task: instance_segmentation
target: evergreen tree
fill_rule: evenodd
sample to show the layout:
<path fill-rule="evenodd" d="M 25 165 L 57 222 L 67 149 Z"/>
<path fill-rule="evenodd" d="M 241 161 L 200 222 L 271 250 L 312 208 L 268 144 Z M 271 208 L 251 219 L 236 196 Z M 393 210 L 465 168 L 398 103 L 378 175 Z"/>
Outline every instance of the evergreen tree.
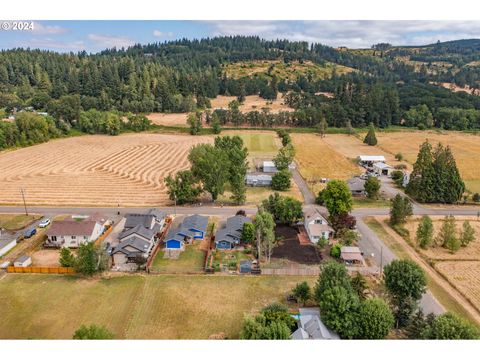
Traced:
<path fill-rule="evenodd" d="M 211 124 L 213 133 L 216 134 L 220 134 L 221 132 L 221 127 L 220 122 L 218 116 L 216 112 L 215 111 L 212 115 L 212 120 Z"/>
<path fill-rule="evenodd" d="M 418 201 L 426 203 L 433 202 L 435 198 L 434 190 L 435 174 L 433 163 L 432 146 L 427 140 L 421 145 L 416 161 L 413 166 L 413 170 L 410 175 L 410 179 L 406 189 L 406 192 Z"/>
<path fill-rule="evenodd" d="M 368 132 L 363 142 L 368 145 L 373 146 L 377 145 L 377 139 L 375 133 L 375 129 L 373 123 L 370 123 Z"/>
<path fill-rule="evenodd" d="M 310 287 L 307 282 L 301 282 L 303 283 L 298 283 L 292 291 L 293 294 L 297 300 L 297 301 L 302 303 L 302 306 L 305 306 L 305 304 L 311 297 L 311 291 Z"/>
<path fill-rule="evenodd" d="M 457 251 L 460 248 L 461 244 L 460 240 L 457 236 L 457 232 L 455 218 L 451 216 L 446 216 L 441 227 L 436 239 L 436 243 L 448 249 L 453 253 Z"/>
<path fill-rule="evenodd" d="M 460 241 L 462 246 L 467 246 L 470 242 L 474 241 L 476 237 L 475 230 L 471 225 L 469 221 L 464 221 L 462 227 L 462 233 L 461 231 Z"/>
<path fill-rule="evenodd" d="M 322 117 L 318 125 L 318 132 L 321 138 L 325 137 L 326 132 L 328 127 L 327 121 L 326 121 L 325 117 Z"/>
<path fill-rule="evenodd" d="M 413 209 L 410 200 L 406 197 L 404 197 L 399 194 L 397 194 L 394 198 L 391 203 L 390 214 L 390 224 L 394 226 L 397 225 L 406 223 L 407 218 L 413 214 Z"/>
<path fill-rule="evenodd" d="M 66 247 L 63 247 L 60 252 L 60 256 L 59 260 L 60 266 L 65 267 L 73 267 L 75 264 L 75 258 L 70 249 Z"/>
<path fill-rule="evenodd" d="M 426 249 L 432 244 L 433 240 L 433 224 L 431 219 L 428 215 L 424 215 L 421 220 L 417 228 L 416 235 L 417 242 L 422 249 Z"/>

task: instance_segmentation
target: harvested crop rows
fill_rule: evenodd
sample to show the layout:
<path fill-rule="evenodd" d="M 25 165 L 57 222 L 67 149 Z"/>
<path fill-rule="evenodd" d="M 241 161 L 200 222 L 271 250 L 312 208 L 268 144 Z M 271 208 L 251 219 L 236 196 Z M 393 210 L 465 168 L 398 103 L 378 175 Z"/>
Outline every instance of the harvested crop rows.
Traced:
<path fill-rule="evenodd" d="M 117 206 L 161 205 L 168 203 L 168 197 L 163 179 L 168 175 L 189 167 L 187 156 L 190 148 L 197 143 L 211 142 L 212 138 L 175 135 L 147 134 L 129 134 L 115 137 L 95 135 L 56 140 L 47 143 L 0 154 L 0 189 L 0 204 L 22 204 L 20 189 L 24 188 L 28 205 L 39 205 Z"/>

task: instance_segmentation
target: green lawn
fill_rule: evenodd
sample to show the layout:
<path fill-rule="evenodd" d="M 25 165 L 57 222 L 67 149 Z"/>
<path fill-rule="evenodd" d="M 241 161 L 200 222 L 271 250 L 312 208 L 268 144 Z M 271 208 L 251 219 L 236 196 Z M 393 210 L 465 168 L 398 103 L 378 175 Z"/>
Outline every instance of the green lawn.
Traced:
<path fill-rule="evenodd" d="M 163 259 L 164 252 L 160 250 L 157 254 L 152 265 L 153 270 L 166 273 L 181 273 L 198 272 L 203 271 L 204 268 L 205 252 L 199 248 L 200 244 L 200 241 L 195 241 L 192 245 L 187 245 L 184 251 L 180 255 L 178 259 Z"/>
<path fill-rule="evenodd" d="M 225 132 L 225 135 L 237 135 L 242 138 L 243 141 L 248 150 L 250 155 L 275 155 L 278 150 L 278 146 L 275 141 L 276 133 L 273 132 L 269 133 L 260 133 L 248 132 L 234 131 Z"/>
<path fill-rule="evenodd" d="M 246 254 L 242 251 L 225 251 L 217 250 L 214 254 L 214 259 L 213 261 L 214 267 L 216 263 L 221 266 L 222 264 L 231 267 L 230 270 L 234 270 L 238 269 L 239 264 L 240 266 L 240 261 L 245 260 L 251 260 L 253 259 L 251 255 Z M 233 264 L 236 264 L 234 269 L 233 268 Z"/>
<path fill-rule="evenodd" d="M 238 338 L 244 315 L 254 313 L 272 302 L 283 301 L 285 294 L 299 282 L 307 280 L 313 287 L 316 277 L 276 276 L 213 276 L 202 275 L 182 276 L 178 275 L 148 276 L 137 275 L 127 276 L 115 276 L 109 279 L 84 279 L 71 276 L 28 274 L 7 274 L 0 282 L 0 302 L 2 306 L 0 326 L 0 339 L 69 339 L 77 328 L 84 324 L 94 323 L 105 326 L 113 332 L 117 338 L 138 339 L 205 339 L 214 334 L 223 333 L 229 338 Z"/>
<path fill-rule="evenodd" d="M 41 218 L 42 216 L 38 214 L 29 214 L 28 216 L 24 214 L 0 214 L 0 228 L 3 228 L 7 230 L 14 231 L 22 229 L 26 227 L 35 221 Z"/>

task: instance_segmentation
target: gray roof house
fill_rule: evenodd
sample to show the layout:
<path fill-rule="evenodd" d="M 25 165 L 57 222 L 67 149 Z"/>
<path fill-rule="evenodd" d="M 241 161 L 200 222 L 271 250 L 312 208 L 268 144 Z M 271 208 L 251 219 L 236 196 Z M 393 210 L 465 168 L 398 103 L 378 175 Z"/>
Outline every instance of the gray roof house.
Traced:
<path fill-rule="evenodd" d="M 336 340 L 341 338 L 336 333 L 328 329 L 325 325 L 321 320 L 320 316 L 320 312 L 318 308 L 300 308 L 299 311 L 298 329 L 290 336 L 294 340 L 310 340 L 308 339 L 317 340 Z"/>
<path fill-rule="evenodd" d="M 138 225 L 141 225 L 149 229 L 153 228 L 155 224 L 163 225 L 167 215 L 164 211 L 157 209 L 153 208 L 148 211 L 148 214 L 141 214 L 131 213 L 126 215 L 126 221 L 124 227 L 126 229 L 133 228 Z"/>
<path fill-rule="evenodd" d="M 160 232 L 161 227 L 157 224 L 154 225 L 153 228 L 147 228 L 140 224 L 139 224 L 134 227 L 123 231 L 120 233 L 118 237 L 120 241 L 123 241 L 127 239 L 132 236 L 136 236 L 142 238 L 147 241 L 152 241 L 159 231 Z"/>
<path fill-rule="evenodd" d="M 364 186 L 365 184 L 365 180 L 364 180 L 359 177 L 353 177 L 347 181 L 347 184 L 352 195 L 363 195 L 365 194 L 365 190 Z"/>
<path fill-rule="evenodd" d="M 251 223 L 252 221 L 251 219 L 245 216 L 241 215 L 235 215 L 235 216 L 228 218 L 226 222 L 226 226 L 223 228 L 218 230 L 215 235 L 215 245 L 217 249 L 231 249 L 235 247 L 235 245 L 239 244 L 241 237 L 244 223 L 248 222 Z"/>
<path fill-rule="evenodd" d="M 263 174 L 247 174 L 245 178 L 246 185 L 251 186 L 270 186 L 272 183 L 272 177 L 271 175 Z"/>

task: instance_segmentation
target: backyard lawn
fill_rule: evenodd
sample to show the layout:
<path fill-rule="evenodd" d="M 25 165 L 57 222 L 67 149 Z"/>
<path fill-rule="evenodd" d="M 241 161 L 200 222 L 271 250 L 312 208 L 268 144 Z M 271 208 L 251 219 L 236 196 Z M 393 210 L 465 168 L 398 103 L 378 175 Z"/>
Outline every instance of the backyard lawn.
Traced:
<path fill-rule="evenodd" d="M 184 251 L 180 253 L 180 256 L 176 259 L 164 259 L 164 252 L 160 250 L 153 261 L 152 270 L 164 273 L 186 273 L 203 271 L 205 256 L 205 252 L 200 247 L 201 242 L 195 241 L 192 245 L 187 245 Z"/>
<path fill-rule="evenodd" d="M 205 339 L 214 334 L 224 333 L 227 338 L 238 338 L 244 315 L 254 313 L 270 303 L 281 301 L 285 298 L 285 294 L 299 282 L 306 280 L 313 286 L 316 277 L 277 276 L 273 277 L 265 276 L 254 277 L 202 275 L 184 276 L 176 275 L 152 276 L 116 276 L 109 279 L 84 279 L 71 276 L 28 274 L 8 274 L 0 282 L 0 302 L 2 306 L 2 320 L 0 324 L 0 338 L 7 339 L 70 339 L 75 330 L 83 324 L 93 323 L 106 326 L 120 339 Z"/>
<path fill-rule="evenodd" d="M 10 231 L 16 231 L 24 228 L 42 217 L 41 215 L 37 214 L 29 214 L 28 216 L 24 214 L 0 214 L 0 227 Z"/>

